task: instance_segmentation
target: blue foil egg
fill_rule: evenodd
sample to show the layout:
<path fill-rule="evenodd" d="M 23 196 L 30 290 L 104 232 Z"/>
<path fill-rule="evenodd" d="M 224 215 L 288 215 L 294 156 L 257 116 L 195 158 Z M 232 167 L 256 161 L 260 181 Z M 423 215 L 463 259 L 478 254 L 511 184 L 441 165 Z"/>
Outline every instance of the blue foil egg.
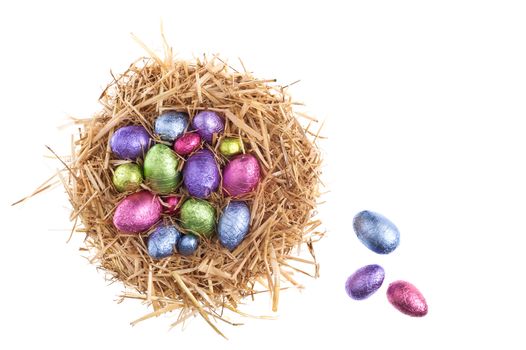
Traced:
<path fill-rule="evenodd" d="M 189 122 L 189 115 L 183 112 L 171 111 L 164 111 L 155 121 L 154 132 L 159 135 L 162 140 L 172 142 L 178 138 L 184 133 L 188 126 Z"/>
<path fill-rule="evenodd" d="M 249 230 L 250 224 L 250 210 L 247 204 L 242 201 L 232 201 L 224 208 L 218 224 L 218 229 L 217 229 L 219 241 L 223 246 L 231 251 L 235 249 L 243 240 L 246 236 Z"/>
<path fill-rule="evenodd" d="M 175 247 L 180 239 L 181 234 L 174 225 L 170 225 L 160 224 L 148 238 L 147 249 L 148 247 L 148 253 L 151 257 L 155 259 L 159 259 L 167 257 L 172 255 Z"/>
<path fill-rule="evenodd" d="M 113 153 L 117 158 L 135 160 L 147 152 L 151 143 L 151 138 L 149 133 L 144 127 L 136 125 L 131 125 L 129 126 L 125 126 L 120 128 L 115 131 L 110 141 L 110 146 Z"/>
<path fill-rule="evenodd" d="M 192 234 L 184 234 L 179 240 L 177 244 L 177 252 L 182 255 L 185 256 L 190 256 L 190 255 L 194 254 L 198 247 L 199 243 L 199 239 L 196 235 Z"/>
<path fill-rule="evenodd" d="M 355 233 L 362 243 L 371 250 L 379 254 L 388 254 L 395 250 L 399 244 L 400 240 L 400 234 L 397 227 L 392 222 L 382 215 L 371 211 L 362 211 L 355 216 L 353 220 L 353 225 Z"/>
<path fill-rule="evenodd" d="M 367 298 L 376 292 L 380 288 L 383 283 L 385 275 L 384 269 L 381 266 L 374 264 L 362 267 L 355 272 L 347 279 L 345 287 L 348 295 L 353 299 L 358 300 L 362 300 Z"/>

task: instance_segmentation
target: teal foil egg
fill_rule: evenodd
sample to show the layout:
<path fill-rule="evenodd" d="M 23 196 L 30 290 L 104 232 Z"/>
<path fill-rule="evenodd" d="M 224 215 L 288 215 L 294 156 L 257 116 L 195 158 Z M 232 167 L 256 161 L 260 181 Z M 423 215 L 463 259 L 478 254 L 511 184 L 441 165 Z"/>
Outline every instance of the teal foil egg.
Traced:
<path fill-rule="evenodd" d="M 182 177 L 180 171 L 178 171 L 179 160 L 175 153 L 168 146 L 161 144 L 156 144 L 147 153 L 144 160 L 144 175 L 147 181 L 147 183 L 152 189 L 154 191 L 161 194 L 167 194 L 172 192 L 176 189 L 180 182 Z"/>

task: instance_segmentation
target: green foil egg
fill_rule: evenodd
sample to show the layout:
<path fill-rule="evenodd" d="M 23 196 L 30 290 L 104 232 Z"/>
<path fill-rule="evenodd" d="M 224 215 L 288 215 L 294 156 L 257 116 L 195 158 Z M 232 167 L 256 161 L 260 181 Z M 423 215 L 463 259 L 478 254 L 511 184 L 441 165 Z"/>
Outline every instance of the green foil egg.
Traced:
<path fill-rule="evenodd" d="M 182 227 L 193 233 L 207 237 L 211 237 L 214 231 L 215 231 L 216 215 L 214 207 L 208 202 L 200 199 L 190 198 L 183 203 L 180 210 L 180 218 Z"/>
<path fill-rule="evenodd" d="M 139 188 L 143 180 L 142 170 L 141 170 L 140 166 L 134 163 L 126 163 L 118 166 L 114 171 L 112 179 L 114 185 L 118 192 L 122 192 L 129 191 L 133 191 Z"/>
<path fill-rule="evenodd" d="M 182 178 L 181 172 L 178 169 L 179 161 L 175 153 L 171 149 L 171 148 L 163 144 L 155 144 L 147 153 L 144 160 L 144 175 L 148 184 L 152 189 L 154 191 L 161 194 L 167 194 L 173 192 L 179 184 Z"/>
<path fill-rule="evenodd" d="M 236 155 L 242 153 L 244 149 L 242 140 L 240 138 L 230 137 L 226 137 L 221 140 L 219 147 L 220 153 L 226 156 L 231 156 Z"/>

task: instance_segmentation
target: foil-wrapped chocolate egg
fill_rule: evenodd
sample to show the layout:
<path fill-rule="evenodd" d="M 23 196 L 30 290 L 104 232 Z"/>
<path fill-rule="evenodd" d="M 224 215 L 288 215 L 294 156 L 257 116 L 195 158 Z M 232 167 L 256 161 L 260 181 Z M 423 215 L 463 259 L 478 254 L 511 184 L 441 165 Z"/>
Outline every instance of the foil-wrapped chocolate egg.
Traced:
<path fill-rule="evenodd" d="M 216 161 L 213 153 L 207 149 L 203 149 L 196 152 L 188 158 L 184 166 L 183 173 L 183 180 L 189 194 L 195 197 L 204 199 L 209 197 L 211 193 L 217 190 L 220 182 L 220 175 L 217 162 Z"/>
<path fill-rule="evenodd" d="M 174 111 L 166 111 L 156 118 L 154 125 L 154 130 L 157 135 L 159 135 L 162 140 L 172 142 L 180 137 L 184 133 L 188 126 L 189 117 L 187 113 Z"/>
<path fill-rule="evenodd" d="M 177 246 L 177 252 L 182 255 L 185 256 L 189 256 L 193 254 L 194 254 L 198 247 L 199 243 L 199 238 L 193 234 L 184 234 L 179 240 Z"/>
<path fill-rule="evenodd" d="M 135 125 L 125 126 L 117 129 L 111 138 L 110 142 L 110 146 L 113 153 L 117 158 L 135 160 L 145 154 L 150 147 L 151 139 L 150 135 L 144 127 Z"/>
<path fill-rule="evenodd" d="M 124 198 L 117 206 L 113 218 L 114 226 L 119 230 L 126 233 L 137 233 L 148 229 L 160 219 L 162 210 L 161 205 L 157 197 L 149 191 L 141 191 L 132 194 Z"/>
<path fill-rule="evenodd" d="M 374 264 L 363 267 L 354 272 L 347 280 L 345 286 L 347 294 L 353 299 L 358 300 L 362 300 L 367 298 L 376 292 L 381 286 L 384 280 L 385 274 L 384 270 L 381 266 Z"/>
<path fill-rule="evenodd" d="M 416 287 L 410 283 L 405 281 L 395 281 L 390 284 L 387 290 L 387 298 L 392 305 L 401 312 L 412 317 L 421 317 L 426 315 L 428 311 L 428 307 L 425 299 L 421 292 Z"/>
<path fill-rule="evenodd" d="M 183 156 L 190 154 L 194 151 L 199 147 L 201 143 L 201 139 L 198 133 L 193 132 L 189 132 L 184 134 L 176 140 L 173 147 L 175 152 L 180 155 Z"/>
<path fill-rule="evenodd" d="M 181 197 L 179 196 L 167 196 L 163 198 L 163 212 L 168 213 L 166 214 L 171 214 L 175 213 L 178 208 L 178 205 L 180 201 Z"/>
<path fill-rule="evenodd" d="M 179 161 L 175 153 L 167 146 L 163 144 L 156 144 L 147 153 L 144 160 L 144 175 L 149 186 L 155 191 L 162 194 L 165 194 L 173 192 L 179 184 L 181 179 L 181 174 L 178 169 Z"/>
<path fill-rule="evenodd" d="M 395 250 L 399 244 L 400 238 L 400 234 L 396 226 L 383 215 L 370 211 L 362 211 L 355 216 L 353 220 L 353 227 L 357 236 L 364 245 L 374 252 L 381 254 L 388 254 Z"/>
<path fill-rule="evenodd" d="M 214 207 L 208 202 L 204 200 L 192 198 L 188 198 L 182 205 L 180 211 L 180 218 L 182 227 L 193 233 L 207 237 L 211 237 L 215 229 L 215 225 L 216 215 Z"/>
<path fill-rule="evenodd" d="M 240 138 L 230 137 L 224 137 L 220 142 L 219 149 L 220 153 L 228 157 L 236 155 L 242 153 L 244 149 L 242 140 Z"/>
<path fill-rule="evenodd" d="M 220 243 L 226 248 L 232 251 L 241 243 L 248 233 L 250 225 L 250 210 L 247 204 L 242 201 L 231 201 L 223 210 L 218 223 L 217 232 Z"/>
<path fill-rule="evenodd" d="M 114 185 L 118 192 L 133 191 L 139 188 L 143 180 L 142 170 L 141 170 L 140 166 L 134 163 L 126 163 L 120 165 L 115 169 L 112 177 L 112 181 Z"/>
<path fill-rule="evenodd" d="M 214 134 L 218 134 L 224 130 L 224 122 L 223 118 L 219 116 L 216 112 L 206 110 L 202 111 L 195 115 L 192 121 L 192 126 L 199 134 L 203 140 L 209 143 L 212 143 Z"/>
<path fill-rule="evenodd" d="M 223 188 L 226 192 L 228 194 L 232 196 L 240 196 L 248 193 L 254 190 L 257 186 L 260 180 L 260 166 L 257 158 L 250 154 L 244 154 L 233 157 L 223 170 Z"/>
<path fill-rule="evenodd" d="M 181 236 L 181 234 L 176 227 L 172 225 L 161 224 L 149 235 L 147 245 L 148 253 L 151 257 L 155 259 L 159 259 L 164 258 L 170 256 L 174 253 L 174 249 L 178 242 Z"/>

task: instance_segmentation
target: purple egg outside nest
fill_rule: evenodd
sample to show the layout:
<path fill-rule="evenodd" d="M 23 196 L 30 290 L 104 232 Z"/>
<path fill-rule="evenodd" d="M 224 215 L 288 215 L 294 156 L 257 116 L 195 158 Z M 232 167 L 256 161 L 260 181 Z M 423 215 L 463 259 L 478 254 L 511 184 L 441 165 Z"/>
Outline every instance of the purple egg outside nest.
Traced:
<path fill-rule="evenodd" d="M 188 158 L 183 169 L 183 181 L 190 195 L 202 199 L 208 198 L 212 192 L 216 191 L 219 186 L 220 180 L 220 175 L 218 165 L 212 152 L 207 149 L 203 149 L 198 151 Z"/>
<path fill-rule="evenodd" d="M 347 280 L 345 286 L 347 294 L 353 299 L 358 300 L 362 300 L 368 298 L 378 290 L 383 283 L 385 275 L 384 269 L 381 266 L 374 264 L 363 267 L 354 272 Z"/>
<path fill-rule="evenodd" d="M 208 143 L 212 143 L 213 138 L 213 134 L 218 134 L 224 130 L 224 122 L 223 118 L 219 116 L 216 112 L 206 110 L 200 112 L 194 116 L 191 126 L 198 132 L 202 139 Z"/>
<path fill-rule="evenodd" d="M 149 149 L 151 142 L 151 137 L 144 127 L 136 125 L 131 125 L 122 127 L 116 130 L 110 141 L 110 146 L 113 153 L 117 158 L 135 160 L 145 154 Z"/>

